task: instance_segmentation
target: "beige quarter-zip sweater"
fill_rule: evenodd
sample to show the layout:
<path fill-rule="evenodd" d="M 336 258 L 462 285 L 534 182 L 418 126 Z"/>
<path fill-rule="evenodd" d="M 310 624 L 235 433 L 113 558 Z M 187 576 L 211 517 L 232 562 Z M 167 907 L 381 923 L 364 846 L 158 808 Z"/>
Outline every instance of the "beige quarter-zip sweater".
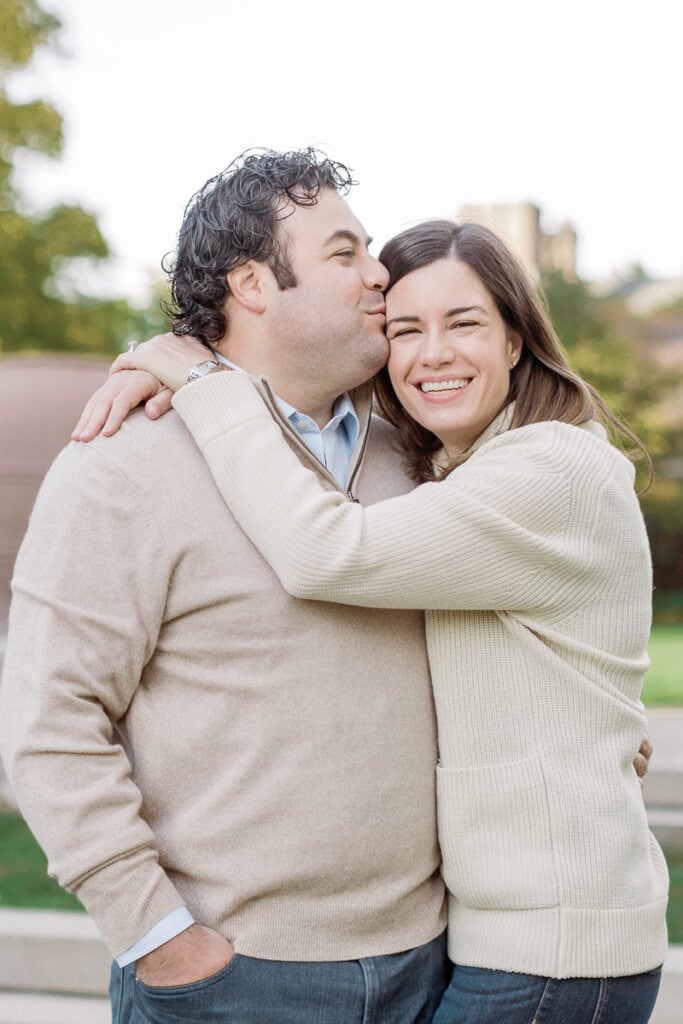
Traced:
<path fill-rule="evenodd" d="M 365 508 L 327 490 L 285 448 L 258 394 L 247 378 L 223 373 L 183 388 L 174 403 L 197 441 L 231 510 L 293 595 L 372 608 L 424 608 L 439 728 L 438 812 L 444 876 L 449 892 L 449 952 L 457 963 L 558 977 L 626 975 L 655 968 L 666 956 L 667 870 L 659 847 L 648 829 L 640 787 L 632 764 L 645 728 L 640 699 L 650 622 L 651 576 L 648 543 L 633 486 L 633 469 L 596 424 L 580 428 L 552 421 L 507 431 L 505 412 L 480 439 L 475 454 L 443 482 L 423 485 L 411 493 Z"/>
<path fill-rule="evenodd" d="M 288 594 L 228 511 L 192 439 L 175 412 L 152 424 L 141 412 L 129 418 L 115 437 L 67 447 L 55 462 L 40 492 L 17 563 L 4 673 L 0 693 L 1 750 L 21 809 L 48 855 L 51 872 L 84 902 L 115 956 L 130 947 L 169 911 L 185 903 L 197 921 L 219 929 L 243 954 L 277 960 L 343 960 L 397 952 L 429 941 L 446 927 L 435 820 L 436 731 L 421 612 L 357 609 L 298 600 Z M 352 487 L 368 503 L 410 488 L 393 458 L 392 434 L 380 420 L 373 425 L 365 452 L 369 412 L 369 395 L 355 404 L 363 426 L 353 461 Z M 326 489 L 337 486 L 296 436 L 281 423 L 295 460 L 304 459 Z"/>

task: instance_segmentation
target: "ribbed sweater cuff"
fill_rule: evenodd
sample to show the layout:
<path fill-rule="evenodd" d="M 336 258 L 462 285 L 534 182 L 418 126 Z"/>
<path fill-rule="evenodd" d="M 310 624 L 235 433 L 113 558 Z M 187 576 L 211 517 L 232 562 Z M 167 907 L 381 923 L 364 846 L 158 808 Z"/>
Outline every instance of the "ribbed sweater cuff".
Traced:
<path fill-rule="evenodd" d="M 173 405 L 191 432 L 201 450 L 214 439 L 253 419 L 268 418 L 270 414 L 251 377 L 242 372 L 211 374 L 180 389 L 173 398 Z"/>
<path fill-rule="evenodd" d="M 114 958 L 132 946 L 169 912 L 184 905 L 184 901 L 158 862 L 154 851 L 143 849 L 126 858 L 114 861 L 86 879 L 75 889 L 76 894 L 95 921 L 104 941 Z"/>

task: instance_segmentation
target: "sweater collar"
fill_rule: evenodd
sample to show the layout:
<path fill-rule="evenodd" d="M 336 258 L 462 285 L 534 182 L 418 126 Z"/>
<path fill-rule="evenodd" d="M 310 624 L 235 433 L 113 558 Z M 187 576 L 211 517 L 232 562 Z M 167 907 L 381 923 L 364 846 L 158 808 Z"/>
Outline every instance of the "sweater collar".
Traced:
<path fill-rule="evenodd" d="M 515 403 L 511 402 L 498 414 L 472 444 L 469 450 L 470 454 L 477 450 L 494 437 L 508 430 L 511 424 Z M 444 446 L 435 453 L 433 461 L 436 470 L 446 470 L 452 461 Z"/>
<path fill-rule="evenodd" d="M 515 407 L 514 400 L 505 407 L 471 445 L 470 453 L 473 453 L 495 437 L 510 430 Z M 583 429 L 606 441 L 607 434 L 603 425 L 595 419 L 590 419 L 579 425 L 580 429 Z M 434 464 L 437 468 L 443 469 L 447 467 L 450 460 L 443 446 L 435 455 Z"/>

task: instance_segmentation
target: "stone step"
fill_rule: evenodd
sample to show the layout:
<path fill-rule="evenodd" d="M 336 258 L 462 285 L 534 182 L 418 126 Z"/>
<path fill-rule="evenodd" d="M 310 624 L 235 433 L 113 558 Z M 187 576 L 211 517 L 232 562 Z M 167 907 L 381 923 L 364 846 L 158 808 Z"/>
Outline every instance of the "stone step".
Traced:
<path fill-rule="evenodd" d="M 683 852 L 683 811 L 679 808 L 657 807 L 648 807 L 647 811 L 648 821 L 651 830 L 665 851 L 679 853 Z"/>
<path fill-rule="evenodd" d="M 100 996 L 107 995 L 111 958 L 92 920 L 85 914 L 74 912 L 0 909 L 0 989 Z"/>
<path fill-rule="evenodd" d="M 111 1011 L 108 999 L 29 993 L 0 991 L 0 1024 L 111 1024 Z"/>
<path fill-rule="evenodd" d="M 664 966 L 660 991 L 650 1024 L 683 1024 L 683 945 L 669 946 L 669 952 Z"/>
<path fill-rule="evenodd" d="M 666 806 L 683 808 L 683 765 L 677 760 L 671 758 L 657 757 L 656 751 L 653 757 L 655 763 L 648 772 L 643 784 L 643 796 L 647 806 Z M 683 738 L 681 742 L 683 747 Z"/>

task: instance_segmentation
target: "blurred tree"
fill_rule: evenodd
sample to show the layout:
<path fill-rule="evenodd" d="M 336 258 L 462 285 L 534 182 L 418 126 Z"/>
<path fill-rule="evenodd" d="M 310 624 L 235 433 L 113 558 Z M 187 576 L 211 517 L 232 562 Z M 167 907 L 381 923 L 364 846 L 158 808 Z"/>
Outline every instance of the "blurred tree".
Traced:
<path fill-rule="evenodd" d="M 576 370 L 597 389 L 613 410 L 645 444 L 654 462 L 655 472 L 653 486 L 640 497 L 652 547 L 656 587 L 662 590 L 680 590 L 683 577 L 683 485 L 678 468 L 683 447 L 683 423 L 673 417 L 665 399 L 683 386 L 683 375 L 658 363 L 647 340 L 643 319 L 630 315 L 622 298 L 595 296 L 584 281 L 569 282 L 559 272 L 545 274 L 542 283 L 554 324 Z M 672 315 L 681 310 L 679 302 L 668 311 Z M 642 468 L 638 479 L 645 483 Z"/>
<path fill-rule="evenodd" d="M 24 104 L 12 102 L 7 90 L 8 77 L 28 65 L 38 47 L 54 43 L 60 21 L 40 7 L 36 0 L 2 0 L 0 7 L 0 304 L 4 313 L 0 322 L 0 351 L 13 352 L 26 349 L 116 353 L 128 337 L 145 336 L 167 327 L 163 314 L 133 309 L 126 300 L 104 300 L 81 294 L 76 289 L 67 294 L 60 281 L 65 270 L 81 259 L 90 264 L 108 257 L 108 248 L 93 216 L 79 207 L 61 205 L 39 216 L 28 208 L 13 179 L 18 151 L 27 151 L 58 158 L 63 146 L 62 118 L 56 110 L 40 99 Z"/>
<path fill-rule="evenodd" d="M 559 272 L 552 271 L 544 275 L 542 285 L 555 327 L 576 370 L 596 388 L 612 409 L 644 441 L 654 459 L 666 457 L 674 451 L 675 430 L 662 411 L 664 397 L 681 384 L 681 380 L 654 360 L 639 345 L 639 328 L 636 318 L 629 315 L 622 299 L 613 297 L 602 298 L 594 295 L 587 284 L 580 280 L 570 282 Z"/>

